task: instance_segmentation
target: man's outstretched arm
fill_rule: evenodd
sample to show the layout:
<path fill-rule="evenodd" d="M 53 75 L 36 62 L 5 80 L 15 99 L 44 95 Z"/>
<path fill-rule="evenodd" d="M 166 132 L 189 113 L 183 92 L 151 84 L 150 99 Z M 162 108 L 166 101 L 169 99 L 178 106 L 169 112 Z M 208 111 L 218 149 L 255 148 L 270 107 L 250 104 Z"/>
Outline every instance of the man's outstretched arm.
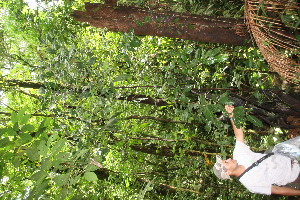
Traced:
<path fill-rule="evenodd" d="M 229 116 L 233 129 L 235 136 L 237 141 L 244 143 L 244 133 L 242 129 L 243 128 L 237 128 L 234 122 L 233 118 L 233 114 L 234 106 L 229 105 L 225 105 L 225 110 L 230 114 Z"/>
<path fill-rule="evenodd" d="M 300 196 L 300 190 L 292 189 L 294 188 L 284 187 L 276 186 L 272 185 L 271 189 L 271 193 L 274 194 L 288 196 Z"/>

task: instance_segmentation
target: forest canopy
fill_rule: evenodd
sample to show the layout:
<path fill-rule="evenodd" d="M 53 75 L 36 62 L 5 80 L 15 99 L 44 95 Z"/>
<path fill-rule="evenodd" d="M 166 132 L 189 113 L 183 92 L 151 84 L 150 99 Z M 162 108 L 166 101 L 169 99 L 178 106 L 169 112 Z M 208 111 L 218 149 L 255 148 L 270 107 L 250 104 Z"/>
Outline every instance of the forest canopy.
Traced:
<path fill-rule="evenodd" d="M 39 0 L 35 1 L 15 0 L 0 0 L 0 35 L 1 68 L 0 113 L 0 155 L 1 199 L 208 199 L 271 199 L 271 197 L 252 194 L 234 181 L 220 181 L 213 174 L 212 169 L 216 155 L 226 156 L 231 154 L 235 140 L 224 108 L 225 104 L 235 104 L 236 124 L 245 128 L 245 139 L 254 151 L 263 151 L 277 143 L 299 134 L 300 127 L 299 86 L 287 82 L 269 67 L 259 49 L 250 38 L 248 45 L 234 45 L 191 40 L 187 39 L 135 34 L 134 30 L 120 32 L 94 27 L 74 19 L 74 11 L 84 11 L 85 2 L 81 0 Z M 244 19 L 244 1 L 202 0 L 118 0 L 116 4 L 165 13 L 182 13 L 193 15 L 230 18 L 237 20 Z M 299 18 L 291 17 L 290 22 L 297 20 L 299 25 Z M 89 3 L 105 3 L 95 0 Z"/>

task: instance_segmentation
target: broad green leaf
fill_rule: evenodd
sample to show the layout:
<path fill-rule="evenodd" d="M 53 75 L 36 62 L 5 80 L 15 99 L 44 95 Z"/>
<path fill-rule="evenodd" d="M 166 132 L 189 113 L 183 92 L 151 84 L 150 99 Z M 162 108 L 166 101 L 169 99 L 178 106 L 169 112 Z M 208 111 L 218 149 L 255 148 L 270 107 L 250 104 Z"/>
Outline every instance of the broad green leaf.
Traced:
<path fill-rule="evenodd" d="M 234 115 L 235 125 L 238 127 L 236 128 L 240 128 L 242 124 L 245 120 L 245 116 L 244 107 L 240 106 L 236 106 L 238 107 L 235 107 L 234 111 Z"/>
<path fill-rule="evenodd" d="M 70 176 L 69 172 L 68 174 L 61 174 L 54 177 L 53 180 L 59 188 L 60 187 L 61 187 L 68 184 Z"/>
<path fill-rule="evenodd" d="M 19 111 L 17 114 L 17 116 L 20 120 L 22 117 L 25 113 L 27 109 L 26 105 L 25 107 L 24 107 L 20 110 Z"/>
<path fill-rule="evenodd" d="M 113 81 L 113 82 L 124 81 L 131 78 L 132 76 L 128 74 L 124 74 L 117 76 Z"/>
<path fill-rule="evenodd" d="M 39 144 L 38 144 L 37 148 L 39 155 L 45 156 L 46 154 L 47 156 L 48 150 L 48 146 L 46 145 L 46 141 L 44 140 L 40 140 Z"/>
<path fill-rule="evenodd" d="M 21 164 L 21 162 L 22 162 L 20 157 L 16 156 L 15 156 L 12 161 L 13 166 L 17 168 L 19 168 Z"/>
<path fill-rule="evenodd" d="M 13 129 L 15 128 L 9 127 L 6 128 L 6 129 L 8 136 L 14 136 L 18 133 Z"/>
<path fill-rule="evenodd" d="M 31 132 L 35 130 L 35 127 L 34 126 L 30 124 L 27 124 L 25 125 L 21 128 L 22 133 L 23 132 Z"/>
<path fill-rule="evenodd" d="M 234 116 L 237 117 L 241 117 L 245 115 L 244 111 L 244 107 L 240 106 L 236 106 L 238 107 L 235 107 L 234 112 Z"/>
<path fill-rule="evenodd" d="M 97 181 L 98 180 L 97 175 L 93 172 L 85 172 L 84 174 L 84 178 L 88 181 Z"/>
<path fill-rule="evenodd" d="M 19 121 L 20 125 L 26 124 L 30 118 L 32 116 L 30 114 L 26 114 L 24 115 L 19 118 L 20 120 Z"/>
<path fill-rule="evenodd" d="M 111 128 L 115 126 L 120 120 L 117 118 L 113 118 L 109 120 L 106 125 L 106 128 Z"/>
<path fill-rule="evenodd" d="M 25 151 L 27 155 L 30 160 L 35 161 L 39 160 L 39 154 L 37 150 L 35 149 L 29 148 L 25 150 Z"/>
<path fill-rule="evenodd" d="M 51 151 L 53 152 L 50 154 L 54 155 L 58 153 L 60 151 L 61 151 L 65 144 L 67 140 L 68 139 L 64 138 L 56 142 Z"/>
<path fill-rule="evenodd" d="M 150 181 L 149 181 L 143 190 L 141 190 L 139 194 L 138 199 L 144 199 L 146 192 L 153 190 L 153 184 L 154 186 L 153 182 L 154 180 Z"/>
<path fill-rule="evenodd" d="M 43 194 L 45 193 L 46 189 L 47 188 L 50 181 L 51 180 L 43 180 L 45 181 L 41 181 L 43 182 L 35 186 L 33 194 L 33 195 L 36 197 L 32 199 L 40 199 L 39 197 Z"/>
<path fill-rule="evenodd" d="M 9 151 L 7 152 L 4 154 L 3 154 L 1 158 L 4 160 L 11 160 L 11 158 L 12 158 L 16 155 L 12 152 Z"/>
<path fill-rule="evenodd" d="M 7 146 L 10 142 L 10 141 L 8 137 L 6 137 L 0 140 L 0 148 L 3 148 Z"/>
<path fill-rule="evenodd" d="M 27 133 L 21 133 L 20 136 L 20 140 L 22 141 L 19 141 L 23 144 L 27 143 L 31 141 L 33 139 L 31 135 Z"/>
<path fill-rule="evenodd" d="M 93 9 L 93 12 L 98 12 L 96 11 L 100 10 L 101 7 L 97 7 Z"/>
<path fill-rule="evenodd" d="M 46 51 L 50 54 L 56 54 L 56 50 L 51 48 L 47 48 Z"/>
<path fill-rule="evenodd" d="M 15 131 L 19 131 L 19 123 L 17 121 L 13 126 L 13 128 Z"/>
<path fill-rule="evenodd" d="M 72 175 L 70 178 L 70 185 L 74 185 L 78 183 L 80 180 L 82 176 L 80 175 L 73 177 Z"/>
<path fill-rule="evenodd" d="M 54 145 L 52 143 L 57 139 L 59 138 L 58 134 L 54 134 L 52 135 L 48 138 L 47 145 L 48 146 Z"/>
<path fill-rule="evenodd" d="M 219 99 L 219 103 L 222 104 L 228 104 L 229 100 L 228 102 L 228 94 L 229 96 L 228 92 L 226 92 L 222 94 Z"/>
<path fill-rule="evenodd" d="M 47 171 L 45 170 L 49 170 L 52 166 L 52 162 L 50 158 L 43 158 L 41 162 L 41 169 Z"/>
<path fill-rule="evenodd" d="M 79 151 L 74 155 L 73 161 L 74 160 L 75 161 L 81 157 L 90 150 L 86 149 L 83 149 Z"/>
<path fill-rule="evenodd" d="M 58 153 L 55 157 L 54 155 L 53 165 L 58 168 L 60 168 L 63 166 L 60 166 L 60 164 L 68 161 L 71 156 L 72 155 L 68 152 L 62 152 Z"/>
<path fill-rule="evenodd" d="M 262 121 L 259 120 L 259 119 L 252 115 L 247 115 L 247 120 L 248 120 L 256 126 L 259 127 L 263 127 L 263 125 Z"/>
<path fill-rule="evenodd" d="M 130 45 L 132 47 L 137 47 L 141 46 L 142 42 L 138 37 L 135 37 L 131 40 Z"/>
<path fill-rule="evenodd" d="M 5 133 L 7 133 L 7 128 L 0 128 L 0 137 Z"/>
<path fill-rule="evenodd" d="M 39 171 L 32 175 L 30 179 L 35 181 L 38 182 L 42 182 L 44 178 L 48 176 L 48 173 L 42 170 L 40 171 Z"/>
<path fill-rule="evenodd" d="M 18 116 L 16 112 L 12 112 L 11 115 L 11 119 L 13 124 L 17 123 L 19 120 Z"/>
<path fill-rule="evenodd" d="M 67 195 L 68 197 L 69 190 L 70 190 L 72 189 L 68 189 L 67 186 L 66 187 L 62 187 L 62 188 L 59 193 L 58 198 L 61 199 L 66 199 Z"/>
<path fill-rule="evenodd" d="M 87 172 L 94 171 L 98 169 L 98 167 L 92 164 L 88 164 L 86 167 L 85 171 Z"/>
<path fill-rule="evenodd" d="M 207 107 L 206 106 L 203 113 L 205 117 L 207 120 L 211 120 L 215 119 L 215 115 L 212 113 L 211 109 L 210 109 Z"/>

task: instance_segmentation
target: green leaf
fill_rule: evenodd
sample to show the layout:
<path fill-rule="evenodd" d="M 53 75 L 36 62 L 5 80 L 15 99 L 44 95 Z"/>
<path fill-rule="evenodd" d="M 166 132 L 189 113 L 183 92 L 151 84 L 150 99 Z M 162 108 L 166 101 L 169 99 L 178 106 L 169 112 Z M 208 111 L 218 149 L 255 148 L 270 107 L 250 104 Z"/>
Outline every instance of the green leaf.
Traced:
<path fill-rule="evenodd" d="M 228 99 L 228 94 L 229 96 L 228 92 L 223 93 L 222 95 L 220 95 L 219 99 L 219 103 L 222 104 L 227 104 L 229 102 Z"/>
<path fill-rule="evenodd" d="M 64 146 L 67 140 L 68 139 L 64 138 L 55 143 L 54 147 L 52 149 L 52 153 L 50 154 L 54 155 L 58 153 Z"/>
<path fill-rule="evenodd" d="M 53 180 L 56 184 L 58 187 L 63 187 L 61 186 L 67 185 L 70 177 L 70 173 L 66 174 L 61 174 L 54 177 Z"/>
<path fill-rule="evenodd" d="M 84 174 L 84 178 L 88 181 L 97 181 L 98 180 L 97 175 L 93 172 L 85 172 Z"/>
<path fill-rule="evenodd" d="M 188 26 L 189 29 L 194 29 L 196 27 L 194 25 L 189 23 Z"/>
<path fill-rule="evenodd" d="M 48 126 L 50 126 L 51 119 L 49 118 L 47 118 L 41 122 L 38 128 L 37 133 L 37 134 L 41 134 L 42 133 L 46 130 Z"/>
<path fill-rule="evenodd" d="M 37 182 L 42 182 L 45 178 L 46 177 L 48 176 L 48 173 L 42 170 L 40 171 L 39 171 L 32 175 L 30 179 Z"/>
<path fill-rule="evenodd" d="M 234 112 L 235 123 L 238 129 L 239 128 L 240 128 L 242 124 L 245 120 L 245 116 L 244 107 L 240 106 L 236 106 L 238 107 L 235 107 Z"/>
<path fill-rule="evenodd" d="M 19 125 L 17 121 L 13 126 L 13 128 L 15 131 L 19 131 L 20 129 L 19 130 Z"/>
<path fill-rule="evenodd" d="M 77 175 L 79 176 L 71 177 L 70 180 L 70 185 L 74 185 L 80 181 L 81 177 L 81 175 Z"/>
<path fill-rule="evenodd" d="M 206 119 L 210 121 L 214 119 L 215 119 L 215 117 L 212 111 L 210 111 L 212 110 L 207 107 L 206 106 L 203 113 Z"/>
<path fill-rule="evenodd" d="M 5 133 L 9 132 L 6 130 L 9 128 L 0 128 L 0 137 Z"/>
<path fill-rule="evenodd" d="M 14 167 L 19 168 L 21 166 L 22 162 L 22 159 L 21 161 L 20 157 L 15 156 L 12 161 L 12 163 Z M 0 170 L 1 172 L 1 168 Z"/>
<path fill-rule="evenodd" d="M 20 110 L 19 111 L 17 114 L 17 116 L 19 119 L 24 115 L 26 110 L 27 110 L 27 107 L 26 106 L 24 107 Z"/>
<path fill-rule="evenodd" d="M 34 126 L 30 124 L 27 124 L 25 125 L 21 128 L 22 133 L 23 132 L 31 132 L 35 130 L 35 127 Z"/>
<path fill-rule="evenodd" d="M 6 129 L 8 136 L 15 136 L 17 134 L 15 130 L 11 127 L 7 127 Z"/>
<path fill-rule="evenodd" d="M 11 158 L 12 158 L 16 155 L 12 152 L 9 151 L 7 152 L 3 155 L 2 156 L 1 158 L 4 160 L 11 160 Z"/>
<path fill-rule="evenodd" d="M 74 155 L 74 156 L 73 160 L 75 161 L 89 151 L 88 149 L 83 149 L 79 151 Z"/>
<path fill-rule="evenodd" d="M 86 172 L 94 171 L 98 169 L 98 167 L 92 164 L 88 164 L 85 169 Z"/>
<path fill-rule="evenodd" d="M 144 189 L 140 191 L 138 198 L 139 199 L 144 199 L 145 197 L 146 192 L 153 190 L 153 187 L 154 183 L 153 185 L 154 178 L 153 180 L 148 182 Z"/>
<path fill-rule="evenodd" d="M 56 50 L 51 48 L 47 48 L 46 51 L 50 54 L 56 54 Z"/>
<path fill-rule="evenodd" d="M 58 197 L 58 199 L 69 199 L 67 197 L 70 189 L 66 186 L 67 187 L 63 187 L 60 191 Z"/>
<path fill-rule="evenodd" d="M 300 17 L 299 17 L 295 25 L 295 29 L 297 29 L 299 27 L 300 23 Z"/>
<path fill-rule="evenodd" d="M 135 37 L 130 41 L 130 46 L 133 47 L 140 47 L 142 43 L 142 42 L 139 38 Z"/>
<path fill-rule="evenodd" d="M 113 129 L 120 120 L 117 118 L 111 118 L 106 124 L 105 128 L 108 130 Z"/>
<path fill-rule="evenodd" d="M 265 10 L 265 5 L 263 0 L 260 4 L 259 2 L 259 7 L 260 7 L 262 11 L 264 16 L 268 15 L 267 14 Z"/>
<path fill-rule="evenodd" d="M 96 11 L 100 10 L 101 7 L 97 7 L 93 9 L 93 12 L 98 12 Z"/>
<path fill-rule="evenodd" d="M 23 115 L 23 116 L 19 118 L 20 125 L 26 124 L 30 118 L 32 116 L 30 114 L 27 114 Z"/>
<path fill-rule="evenodd" d="M 113 82 L 124 81 L 130 79 L 132 76 L 128 74 L 124 74 L 117 76 L 113 81 Z"/>
<path fill-rule="evenodd" d="M 64 162 L 67 162 L 71 156 L 72 155 L 68 152 L 61 152 L 59 153 L 54 157 L 53 166 L 58 167 L 56 168 L 60 168 L 63 166 L 59 165 Z"/>
<path fill-rule="evenodd" d="M 24 144 L 29 142 L 33 139 L 31 135 L 27 133 L 21 133 L 20 136 L 21 144 Z"/>
<path fill-rule="evenodd" d="M 39 155 L 37 150 L 35 149 L 29 148 L 25 150 L 25 151 L 27 155 L 30 160 L 35 161 L 39 160 Z"/>
<path fill-rule="evenodd" d="M 39 155 L 45 156 L 46 154 L 47 156 L 48 150 L 48 146 L 46 145 L 46 141 L 44 140 L 40 140 L 39 144 L 38 144 L 37 148 Z"/>
<path fill-rule="evenodd" d="M 16 112 L 12 112 L 11 115 L 11 119 L 13 124 L 17 123 L 18 121 L 18 116 Z"/>
<path fill-rule="evenodd" d="M 136 22 L 137 26 L 143 26 L 143 22 L 139 20 Z"/>
<path fill-rule="evenodd" d="M 234 116 L 237 117 L 241 117 L 245 115 L 244 110 L 245 109 L 241 106 L 237 106 L 236 108 L 235 106 L 234 112 Z"/>
<path fill-rule="evenodd" d="M 47 171 L 45 170 L 49 170 L 52 166 L 52 162 L 50 158 L 44 158 L 41 162 L 41 169 Z"/>
<path fill-rule="evenodd" d="M 144 22 L 147 23 L 151 22 L 151 17 L 149 16 L 145 16 L 144 18 Z"/>
<path fill-rule="evenodd" d="M 0 140 L 0 148 L 3 148 L 7 146 L 10 142 L 10 141 L 8 137 L 6 137 Z"/>
<path fill-rule="evenodd" d="M 36 184 L 35 185 L 34 187 L 31 191 L 30 189 L 29 196 L 25 199 L 30 199 L 28 200 L 35 199 L 39 199 L 40 196 L 45 192 L 47 187 L 48 187 L 48 182 L 49 184 L 50 180 L 45 180 L 40 183 Z"/>
<path fill-rule="evenodd" d="M 262 121 L 261 121 L 257 118 L 256 117 L 251 115 L 247 115 L 247 120 L 254 124 L 255 126 L 259 127 L 263 127 L 263 125 Z"/>

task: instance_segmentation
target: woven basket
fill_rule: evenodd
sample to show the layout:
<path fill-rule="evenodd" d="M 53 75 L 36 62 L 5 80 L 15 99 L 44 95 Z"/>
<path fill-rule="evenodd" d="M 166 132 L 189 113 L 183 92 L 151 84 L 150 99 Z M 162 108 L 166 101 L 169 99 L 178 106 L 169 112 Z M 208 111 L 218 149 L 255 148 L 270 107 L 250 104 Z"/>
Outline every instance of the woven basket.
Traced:
<path fill-rule="evenodd" d="M 299 2 L 288 0 L 272 0 L 268 1 L 258 0 L 245 0 L 245 18 L 249 31 L 254 39 L 262 54 L 271 67 L 271 70 L 275 71 L 288 82 L 293 84 L 300 85 L 300 77 L 299 52 L 300 42 L 298 36 L 300 37 L 299 32 L 300 28 L 294 28 L 298 25 L 296 20 L 300 12 Z"/>

